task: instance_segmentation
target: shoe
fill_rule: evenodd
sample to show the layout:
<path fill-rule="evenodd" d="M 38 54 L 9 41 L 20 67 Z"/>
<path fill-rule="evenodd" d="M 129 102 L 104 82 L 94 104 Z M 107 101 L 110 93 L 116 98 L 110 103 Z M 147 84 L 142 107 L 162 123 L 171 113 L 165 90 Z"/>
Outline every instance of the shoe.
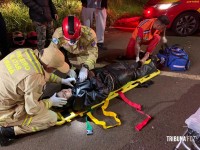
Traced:
<path fill-rule="evenodd" d="M 149 80 L 145 82 L 138 85 L 136 88 L 147 88 L 153 84 L 155 83 L 151 80 Z"/>
<path fill-rule="evenodd" d="M 3 146 L 7 146 L 12 143 L 15 138 L 14 127 L 0 127 L 0 145 Z"/>
<path fill-rule="evenodd" d="M 105 48 L 103 43 L 97 43 L 98 50 L 107 50 L 106 46 Z"/>
<path fill-rule="evenodd" d="M 157 57 L 158 56 L 151 55 L 150 54 L 149 59 L 151 59 L 152 63 L 153 62 L 157 69 L 162 70 L 164 67 L 165 66 L 163 62 L 160 61 Z"/>
<path fill-rule="evenodd" d="M 120 60 L 134 60 L 131 58 L 126 58 L 128 57 L 121 55 L 123 56 L 118 56 L 117 59 Z"/>

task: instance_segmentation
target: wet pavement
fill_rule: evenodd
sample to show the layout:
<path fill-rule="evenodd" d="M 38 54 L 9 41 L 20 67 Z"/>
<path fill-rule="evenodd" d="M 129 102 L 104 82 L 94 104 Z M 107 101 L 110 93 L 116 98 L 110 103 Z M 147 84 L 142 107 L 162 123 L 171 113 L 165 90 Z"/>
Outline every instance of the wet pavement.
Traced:
<path fill-rule="evenodd" d="M 147 126 L 142 131 L 138 132 L 134 129 L 135 125 L 143 120 L 144 116 L 138 113 L 132 108 L 118 98 L 111 100 L 108 110 L 116 112 L 119 116 L 122 122 L 122 125 L 111 129 L 105 129 L 92 123 L 94 134 L 90 136 L 86 135 L 86 128 L 85 117 L 74 119 L 71 123 L 67 123 L 61 126 L 53 127 L 47 130 L 23 137 L 8 147 L 0 147 L 0 150 L 47 150 L 172 150 L 173 148 L 179 142 L 167 141 L 167 136 L 181 136 L 186 129 L 185 120 L 199 108 L 200 100 L 200 58 L 199 60 L 200 52 L 200 48 L 199 44 L 200 38 L 200 34 L 188 37 L 178 37 L 169 32 L 167 37 L 170 45 L 173 44 L 181 44 L 189 54 L 191 61 L 191 66 L 189 70 L 185 72 L 179 72 L 179 74 L 167 70 L 161 72 L 161 74 L 153 79 L 154 84 L 147 88 L 135 88 L 127 92 L 126 95 L 130 100 L 143 105 L 143 109 L 146 113 L 150 114 L 153 118 Z M 131 36 L 131 32 L 127 32 L 111 29 L 106 32 L 105 37 L 105 46 L 107 46 L 108 50 L 99 52 L 98 67 L 113 62 L 117 56 L 122 55 L 125 51 L 126 46 Z M 103 119 L 100 109 L 95 109 L 93 113 Z M 49 94 L 60 87 L 53 86 L 49 86 Z M 156 51 L 158 51 L 161 45 L 159 45 Z M 112 121 L 108 119 L 107 122 Z M 182 146 L 180 150 L 184 149 Z"/>

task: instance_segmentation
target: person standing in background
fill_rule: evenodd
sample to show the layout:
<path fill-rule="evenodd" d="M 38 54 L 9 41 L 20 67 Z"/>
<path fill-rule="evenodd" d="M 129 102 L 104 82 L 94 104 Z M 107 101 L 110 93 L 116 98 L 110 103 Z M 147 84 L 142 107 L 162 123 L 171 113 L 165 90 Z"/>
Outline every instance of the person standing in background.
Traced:
<path fill-rule="evenodd" d="M 5 22 L 3 17 L 0 11 L 0 40 L 1 50 L 0 48 L 1 54 L 0 59 L 4 58 L 5 56 L 9 54 L 10 50 L 9 52 L 9 44 L 7 35 L 7 31 Z"/>
<path fill-rule="evenodd" d="M 105 50 L 108 48 L 104 47 L 104 34 L 106 25 L 107 13 L 107 0 L 81 0 L 82 4 L 82 11 L 81 18 L 82 16 L 83 25 L 90 27 L 91 27 L 93 20 L 94 15 L 95 15 L 96 27 L 97 41 L 97 45 L 100 51 L 101 50 Z"/>
<path fill-rule="evenodd" d="M 46 46 L 44 45 L 49 45 L 50 42 L 54 31 L 53 19 L 58 20 L 57 10 L 56 9 L 52 1 L 53 0 L 22 0 L 24 4 L 28 7 L 29 7 L 29 12 L 30 18 L 33 22 L 34 27 L 35 26 L 37 34 L 37 38 L 38 42 L 37 46 L 39 51 L 40 51 Z M 46 40 L 48 40 L 47 42 L 46 44 Z"/>

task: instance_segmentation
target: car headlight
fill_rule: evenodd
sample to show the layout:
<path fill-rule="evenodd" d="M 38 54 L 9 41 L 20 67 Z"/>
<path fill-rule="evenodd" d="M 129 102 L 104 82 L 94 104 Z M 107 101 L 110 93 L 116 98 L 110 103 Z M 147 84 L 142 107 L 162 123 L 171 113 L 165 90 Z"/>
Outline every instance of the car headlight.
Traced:
<path fill-rule="evenodd" d="M 172 5 L 172 3 L 168 4 L 160 4 L 156 7 L 160 10 L 165 10 L 171 7 Z"/>
<path fill-rule="evenodd" d="M 156 8 L 160 10 L 165 10 L 175 6 L 179 4 L 179 2 L 174 3 L 162 4 L 158 4 L 154 6 Z"/>

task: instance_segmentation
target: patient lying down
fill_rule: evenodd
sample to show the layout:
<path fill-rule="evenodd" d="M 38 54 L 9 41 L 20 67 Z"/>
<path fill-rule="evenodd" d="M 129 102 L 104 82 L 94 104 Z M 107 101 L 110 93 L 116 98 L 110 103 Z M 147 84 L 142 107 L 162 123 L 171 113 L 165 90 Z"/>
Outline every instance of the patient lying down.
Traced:
<path fill-rule="evenodd" d="M 89 108 L 94 105 L 99 103 L 106 99 L 110 92 L 111 92 L 120 88 L 124 85 L 130 81 L 133 81 L 140 78 L 150 74 L 156 71 L 157 71 L 157 69 L 153 61 L 152 61 L 148 64 L 144 64 L 142 67 L 138 68 L 138 64 L 133 60 L 129 60 L 131 61 L 122 61 L 117 63 L 111 64 L 108 65 L 102 68 L 96 68 L 90 71 L 89 74 L 88 78 L 86 81 L 82 82 L 77 81 L 74 87 L 71 88 L 63 86 L 61 91 L 56 94 L 58 95 L 56 96 L 65 98 L 69 101 L 68 102 L 66 107 L 69 107 L 76 111 L 80 111 L 85 110 Z"/>

